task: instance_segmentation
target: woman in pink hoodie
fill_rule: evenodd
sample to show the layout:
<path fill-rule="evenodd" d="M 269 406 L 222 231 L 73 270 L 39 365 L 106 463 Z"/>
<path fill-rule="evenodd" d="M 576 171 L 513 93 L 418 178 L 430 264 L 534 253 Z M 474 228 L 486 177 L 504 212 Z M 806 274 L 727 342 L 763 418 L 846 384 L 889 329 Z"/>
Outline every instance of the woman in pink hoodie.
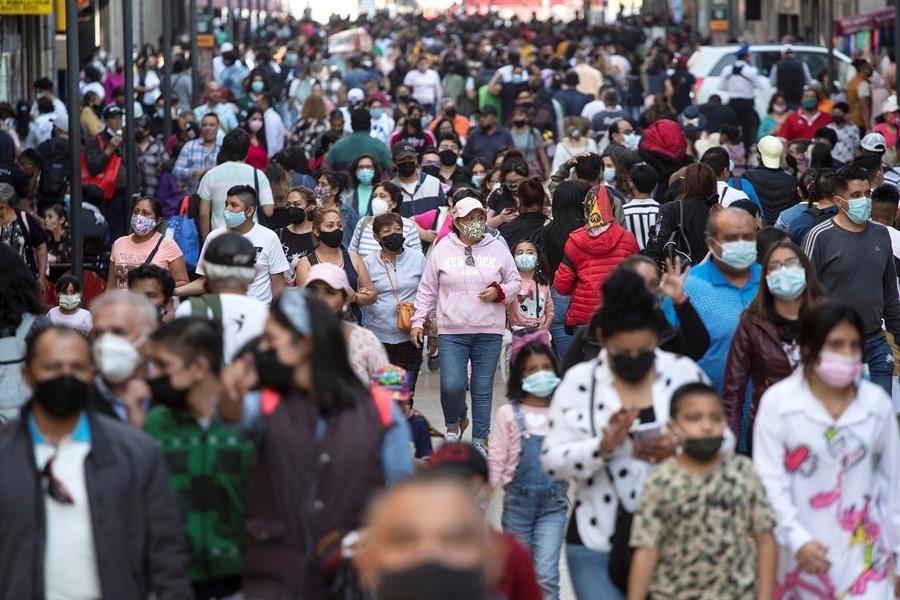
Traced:
<path fill-rule="evenodd" d="M 451 232 L 436 245 L 429 258 L 417 292 L 410 339 L 418 348 L 422 345 L 424 320 L 436 309 L 439 347 L 441 400 L 447 431 L 446 440 L 458 441 L 467 425 L 466 389 L 468 381 L 468 363 L 473 364 L 470 387 L 474 422 L 472 440 L 474 446 L 485 454 L 490 424 L 494 376 L 498 362 L 506 319 L 506 304 L 513 300 L 521 288 L 521 279 L 514 260 L 509 250 L 501 240 L 485 233 L 487 214 L 477 192 L 473 190 L 472 195 L 457 202 L 451 212 L 452 221 Z"/>

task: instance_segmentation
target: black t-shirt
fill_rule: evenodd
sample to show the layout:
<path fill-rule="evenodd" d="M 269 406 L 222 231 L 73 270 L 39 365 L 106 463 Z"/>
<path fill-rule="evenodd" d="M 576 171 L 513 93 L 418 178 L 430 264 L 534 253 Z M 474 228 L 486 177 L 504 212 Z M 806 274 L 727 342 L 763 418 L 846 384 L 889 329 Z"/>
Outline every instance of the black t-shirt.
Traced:
<path fill-rule="evenodd" d="M 515 200 L 511 194 L 507 191 L 505 187 L 501 185 L 497 190 L 491 192 L 487 200 L 487 204 L 488 208 L 494 211 L 494 214 L 499 214 L 505 209 L 510 208 L 514 209 L 517 208 Z"/>
<path fill-rule="evenodd" d="M 29 186 L 30 180 L 29 176 L 14 163 L 0 165 L 0 183 L 6 183 L 12 186 L 19 198 L 27 198 L 29 194 Z"/>
<path fill-rule="evenodd" d="M 276 231 L 286 256 L 290 264 L 292 269 L 295 269 L 298 260 L 310 254 L 314 251 L 315 247 L 312 233 L 297 234 L 284 227 Z"/>

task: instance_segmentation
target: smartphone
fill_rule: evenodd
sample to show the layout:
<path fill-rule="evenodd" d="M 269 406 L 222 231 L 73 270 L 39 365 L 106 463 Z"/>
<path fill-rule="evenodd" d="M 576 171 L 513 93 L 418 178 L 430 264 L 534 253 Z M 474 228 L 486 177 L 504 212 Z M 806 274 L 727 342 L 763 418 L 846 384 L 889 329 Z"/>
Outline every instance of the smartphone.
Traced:
<path fill-rule="evenodd" d="M 633 440 L 636 444 L 652 443 L 657 441 L 663 436 L 664 430 L 664 426 L 657 422 L 652 422 L 648 423 L 642 423 L 638 425 L 634 433 Z"/>

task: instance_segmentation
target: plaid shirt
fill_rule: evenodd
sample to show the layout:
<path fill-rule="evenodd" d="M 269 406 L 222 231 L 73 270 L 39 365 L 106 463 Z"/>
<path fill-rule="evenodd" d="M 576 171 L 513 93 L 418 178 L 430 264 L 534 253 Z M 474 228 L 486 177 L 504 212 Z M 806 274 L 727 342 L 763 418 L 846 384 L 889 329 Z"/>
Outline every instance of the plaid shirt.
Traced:
<path fill-rule="evenodd" d="M 140 184 L 141 194 L 148 196 L 155 197 L 158 185 L 160 170 L 163 163 L 169 159 L 162 144 L 152 138 L 146 150 L 142 152 L 138 146 L 138 156 L 139 170 L 141 179 Z"/>
<path fill-rule="evenodd" d="M 173 173 L 185 186 L 186 193 L 190 195 L 196 193 L 201 179 L 193 175 L 193 169 L 201 169 L 205 171 L 215 166 L 220 147 L 217 143 L 211 151 L 207 151 L 201 138 L 189 141 L 184 145 L 173 168 Z"/>

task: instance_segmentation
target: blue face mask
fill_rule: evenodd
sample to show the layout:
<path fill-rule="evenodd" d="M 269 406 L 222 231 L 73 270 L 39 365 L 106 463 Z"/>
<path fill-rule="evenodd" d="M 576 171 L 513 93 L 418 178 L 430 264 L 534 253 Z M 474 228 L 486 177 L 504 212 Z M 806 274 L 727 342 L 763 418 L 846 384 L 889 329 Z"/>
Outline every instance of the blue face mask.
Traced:
<path fill-rule="evenodd" d="M 634 151 L 638 150 L 641 139 L 640 135 L 636 133 L 633 133 L 626 135 L 623 141 L 623 145 L 628 149 Z"/>
<path fill-rule="evenodd" d="M 847 200 L 848 205 L 847 214 L 851 221 L 860 225 L 866 223 L 871 216 L 872 206 L 871 198 L 864 197 L 862 198 L 854 198 Z"/>
<path fill-rule="evenodd" d="M 609 184 L 613 183 L 615 181 L 616 171 L 615 167 L 604 167 L 603 176 L 604 181 Z"/>
<path fill-rule="evenodd" d="M 817 100 L 813 98 L 804 98 L 801 103 L 803 107 L 808 110 L 812 110 L 818 106 Z"/>
<path fill-rule="evenodd" d="M 471 178 L 471 183 L 473 187 L 478 188 L 482 182 L 485 176 L 481 175 L 473 175 Z"/>
<path fill-rule="evenodd" d="M 537 256 L 532 254 L 521 254 L 515 256 L 515 261 L 517 266 L 520 271 L 530 271 L 534 269 L 537 263 Z"/>
<path fill-rule="evenodd" d="M 370 114 L 371 118 L 376 119 L 378 119 L 382 117 L 384 113 L 384 109 L 380 107 L 370 108 Z"/>
<path fill-rule="evenodd" d="M 231 212 L 226 209 L 223 212 L 225 223 L 228 228 L 233 229 L 243 225 L 247 218 L 244 212 L 239 212 L 237 213 Z"/>
<path fill-rule="evenodd" d="M 755 262 L 757 257 L 757 247 L 755 241 L 749 241 L 739 240 L 739 241 L 720 243 L 721 251 L 721 256 L 716 257 L 725 264 L 734 269 L 742 270 L 747 268 Z"/>
<path fill-rule="evenodd" d="M 253 81 L 251 84 L 251 90 L 256 93 L 259 93 L 263 91 L 265 86 L 264 82 L 260 81 Z"/>
<path fill-rule="evenodd" d="M 522 83 L 524 80 L 524 76 L 520 74 L 513 74 L 511 80 L 512 83 Z"/>
<path fill-rule="evenodd" d="M 540 398 L 545 398 L 551 395 L 561 381 L 552 371 L 539 371 L 527 377 L 522 380 L 522 391 Z"/>
<path fill-rule="evenodd" d="M 766 281 L 769 291 L 777 298 L 783 300 L 794 300 L 802 294 L 806 287 L 806 280 L 805 269 L 798 267 L 783 267 L 777 271 L 766 276 Z"/>
<path fill-rule="evenodd" d="M 357 169 L 356 175 L 358 180 L 362 184 L 367 185 L 371 184 L 374 178 L 374 170 L 367 168 Z"/>
<path fill-rule="evenodd" d="M 298 55 L 294 54 L 288 54 L 286 57 L 286 61 L 291 64 L 295 63 L 298 59 Z"/>
<path fill-rule="evenodd" d="M 155 114 L 158 119 L 163 119 L 165 116 L 165 110 L 163 109 L 161 110 L 157 110 Z"/>

